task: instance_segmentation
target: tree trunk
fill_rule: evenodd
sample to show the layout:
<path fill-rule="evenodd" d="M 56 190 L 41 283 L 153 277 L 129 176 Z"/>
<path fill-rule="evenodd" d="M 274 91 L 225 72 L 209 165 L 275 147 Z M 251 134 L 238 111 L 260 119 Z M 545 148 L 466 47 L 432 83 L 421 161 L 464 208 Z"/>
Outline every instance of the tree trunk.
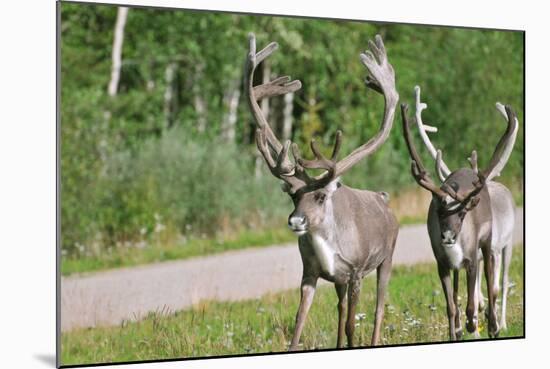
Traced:
<path fill-rule="evenodd" d="M 193 94 L 193 102 L 196 115 L 197 119 L 196 123 L 197 131 L 200 133 L 204 133 L 206 129 L 206 104 L 202 96 L 201 97 L 200 84 L 204 67 L 204 64 L 198 63 L 195 67 L 195 75 L 193 79 L 193 88 L 192 86 Z"/>
<path fill-rule="evenodd" d="M 165 124 L 165 128 L 171 127 L 173 123 L 174 103 L 174 76 L 177 68 L 177 64 L 172 62 L 168 64 L 165 70 L 165 82 L 166 84 L 164 96 L 164 108 Z"/>
<path fill-rule="evenodd" d="M 128 11 L 128 7 L 118 7 L 116 23 L 115 24 L 114 36 L 112 52 L 112 61 L 111 78 L 108 87 L 108 92 L 109 96 L 114 96 L 117 94 L 120 77 L 121 64 L 122 60 L 122 49 L 124 38 L 124 30 L 126 22 Z"/>
<path fill-rule="evenodd" d="M 292 92 L 285 95 L 284 98 L 283 121 L 283 128 L 282 137 L 284 141 L 291 139 L 293 122 L 293 105 L 294 93 Z"/>
<path fill-rule="evenodd" d="M 235 127 L 237 119 L 237 114 L 238 106 L 240 95 L 240 91 L 239 86 L 240 78 L 233 80 L 227 92 L 224 95 L 224 104 L 227 110 L 223 120 L 222 127 L 222 138 L 227 142 L 234 142 L 236 134 L 235 131 Z"/>

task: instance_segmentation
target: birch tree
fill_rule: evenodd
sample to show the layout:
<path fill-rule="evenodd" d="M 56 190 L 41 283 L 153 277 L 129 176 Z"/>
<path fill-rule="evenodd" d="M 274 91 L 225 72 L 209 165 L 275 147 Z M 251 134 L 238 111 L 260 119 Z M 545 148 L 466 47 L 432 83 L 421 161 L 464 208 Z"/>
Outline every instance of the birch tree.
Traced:
<path fill-rule="evenodd" d="M 122 50 L 124 38 L 124 30 L 127 18 L 128 12 L 128 7 L 118 7 L 116 23 L 115 24 L 113 44 L 112 53 L 112 59 L 111 78 L 108 87 L 108 92 L 109 96 L 114 96 L 117 94 L 120 77 L 120 73 L 122 61 Z"/>

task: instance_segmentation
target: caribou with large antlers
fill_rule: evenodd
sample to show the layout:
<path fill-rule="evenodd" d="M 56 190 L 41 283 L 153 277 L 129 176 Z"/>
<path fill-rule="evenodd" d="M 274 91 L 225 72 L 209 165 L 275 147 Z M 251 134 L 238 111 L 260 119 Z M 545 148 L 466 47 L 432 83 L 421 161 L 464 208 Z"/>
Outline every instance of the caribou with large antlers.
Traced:
<path fill-rule="evenodd" d="M 291 81 L 289 76 L 276 78 L 265 84 L 253 86 L 255 68 L 278 48 L 274 41 L 258 53 L 254 36 L 250 34 L 245 86 L 251 110 L 257 124 L 256 143 L 272 174 L 283 182 L 283 189 L 292 199 L 295 208 L 288 218 L 288 225 L 298 237 L 299 249 L 303 264 L 303 274 L 301 284 L 301 298 L 296 318 L 295 330 L 289 350 L 296 350 L 314 294 L 319 277 L 334 283 L 338 299 L 338 324 L 337 347 L 342 347 L 345 329 L 349 347 L 353 346 L 355 311 L 363 277 L 373 270 L 377 269 L 377 300 L 371 344 L 376 345 L 379 339 L 384 310 L 384 297 L 391 272 L 392 258 L 398 231 L 398 224 L 388 205 L 387 193 L 359 190 L 348 187 L 341 183 L 340 177 L 354 165 L 377 150 L 389 136 L 398 99 L 393 68 L 388 62 L 384 45 L 380 36 L 368 43 L 370 49 L 359 55 L 369 73 L 365 82 L 368 87 L 383 95 L 385 102 L 384 117 L 379 131 L 374 137 L 341 160 L 337 159 L 341 143 L 342 134 L 338 130 L 331 157 L 327 158 L 320 152 L 314 140 L 310 141 L 315 160 L 303 160 L 296 144 L 287 141 L 283 144 L 277 139 L 261 110 L 258 101 L 267 98 L 295 91 L 301 88 L 300 80 Z M 307 174 L 307 169 L 323 169 L 323 173 L 317 176 Z M 291 149 L 294 161 L 289 160 L 289 149 Z"/>
<path fill-rule="evenodd" d="M 478 335 L 478 307 L 482 298 L 480 282 L 481 273 L 478 273 L 479 259 L 483 259 L 485 277 L 487 281 L 489 333 L 489 337 L 497 337 L 501 328 L 506 328 L 506 304 L 508 284 L 508 273 L 512 252 L 512 239 L 514 223 L 514 203 L 511 193 L 506 187 L 492 179 L 500 174 L 510 156 L 518 132 L 518 121 L 511 107 L 497 103 L 497 109 L 507 120 L 507 128 L 497 145 L 487 168 L 480 170 L 477 163 L 477 154 L 474 150 L 469 158 L 470 168 L 462 168 L 452 172 L 443 161 L 441 150 L 436 150 L 426 132 L 437 132 L 436 128 L 422 124 L 421 112 L 428 106 L 420 101 L 420 88 L 415 86 L 416 108 L 416 122 L 424 143 L 435 160 L 435 170 L 443 184 L 439 187 L 432 180 L 424 167 L 412 140 L 407 114 L 408 106 L 402 103 L 401 109 L 404 135 L 412 161 L 411 168 L 412 174 L 419 185 L 432 193 L 433 197 L 429 208 L 427 225 L 432 247 L 438 266 L 438 270 L 446 300 L 450 339 L 455 340 L 461 337 L 462 330 L 458 305 L 459 272 L 460 268 L 466 269 L 467 288 L 466 329 Z M 502 307 L 500 325 L 497 323 L 496 300 L 499 290 L 498 282 L 502 260 L 503 262 L 502 295 Z M 449 275 L 453 269 L 453 285 Z"/>

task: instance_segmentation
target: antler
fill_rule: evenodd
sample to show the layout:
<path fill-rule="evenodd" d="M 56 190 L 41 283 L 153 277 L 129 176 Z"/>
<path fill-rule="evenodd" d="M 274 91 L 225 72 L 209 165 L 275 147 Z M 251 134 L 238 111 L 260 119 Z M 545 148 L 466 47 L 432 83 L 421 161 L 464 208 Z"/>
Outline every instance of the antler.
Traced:
<path fill-rule="evenodd" d="M 408 109 L 408 104 L 401 104 L 401 112 L 404 136 L 409 153 L 412 159 L 411 168 L 411 173 L 419 185 L 441 198 L 447 197 L 447 193 L 441 189 L 432 181 L 424 167 L 413 142 L 410 130 L 410 124 L 407 117 Z"/>
<path fill-rule="evenodd" d="M 421 137 L 431 156 L 437 161 L 437 151 L 431 141 L 427 133 L 429 132 L 434 133 L 438 131 L 437 127 L 427 125 L 423 123 L 421 114 L 423 110 L 427 108 L 427 104 L 420 101 L 420 94 L 421 90 L 418 85 L 414 87 L 415 95 L 415 118 Z M 436 168 L 437 173 L 440 180 L 444 182 L 446 178 L 451 172 L 450 170 L 443 160 L 440 158 Z"/>
<path fill-rule="evenodd" d="M 483 172 L 485 177 L 490 180 L 500 175 L 500 173 L 506 164 L 511 154 L 517 135 L 519 124 L 517 117 L 512 108 L 508 105 L 505 106 L 498 102 L 496 104 L 497 110 L 504 116 L 508 124 L 507 129 L 501 138 L 496 147 L 488 167 Z"/>
<path fill-rule="evenodd" d="M 477 157 L 477 152 L 474 150 L 468 159 L 472 169 L 478 177 L 478 180 L 473 183 L 474 188 L 466 194 L 459 194 L 452 187 L 445 183 L 438 190 L 436 185 L 430 180 L 422 164 L 414 146 L 410 134 L 409 125 L 406 117 L 407 109 L 407 105 L 402 105 L 402 113 L 405 136 L 408 148 L 413 161 L 412 171 L 415 178 L 420 185 L 441 197 L 441 191 L 445 194 L 450 196 L 457 201 L 468 207 L 473 207 L 478 201 L 471 201 L 483 188 L 486 182 L 499 175 L 510 156 L 517 135 L 518 127 L 518 121 L 515 114 L 510 107 L 497 103 L 496 107 L 506 119 L 508 123 L 507 129 L 497 145 L 488 167 L 482 171 L 478 170 Z M 420 133 L 424 143 L 435 160 L 435 168 L 438 175 L 443 182 L 451 172 L 442 159 L 442 154 L 441 150 L 436 150 L 426 132 L 437 132 L 437 128 L 423 124 L 421 116 L 422 111 L 428 106 L 420 101 L 420 86 L 415 86 L 416 113 L 415 116 Z"/>
<path fill-rule="evenodd" d="M 311 149 L 315 157 L 314 161 L 301 158 L 297 145 L 287 140 L 283 146 L 278 140 L 271 129 L 258 104 L 258 100 L 295 91 L 302 87 L 300 81 L 293 81 L 287 76 L 277 78 L 265 84 L 254 87 L 253 82 L 254 73 L 257 65 L 275 51 L 278 46 L 274 41 L 261 51 L 256 53 L 255 37 L 252 33 L 249 37 L 249 52 L 247 62 L 247 75 L 246 88 L 249 99 L 249 104 L 258 127 L 256 134 L 256 143 L 272 174 L 289 184 L 291 194 L 307 186 L 307 191 L 322 187 L 341 175 L 362 159 L 377 150 L 383 142 L 387 139 L 393 123 L 394 114 L 398 99 L 398 95 L 395 88 L 395 78 L 393 68 L 388 62 L 385 47 L 379 34 L 375 38 L 375 42 L 369 41 L 369 49 L 360 55 L 369 72 L 365 82 L 368 87 L 384 95 L 385 103 L 384 116 L 380 130 L 377 135 L 355 150 L 340 162 L 336 160 L 341 144 L 341 131 L 337 132 L 333 151 L 330 160 L 323 156 L 316 146 L 315 140 L 311 140 Z M 311 177 L 306 173 L 306 169 L 325 169 L 324 173 L 316 177 Z M 288 158 L 288 148 L 292 146 L 292 153 L 295 159 L 295 165 Z"/>
<path fill-rule="evenodd" d="M 375 42 L 369 40 L 368 45 L 370 49 L 360 54 L 361 60 L 366 67 L 369 73 L 365 81 L 367 87 L 372 89 L 379 93 L 383 94 L 385 102 L 384 114 L 380 128 L 377 134 L 364 144 L 356 149 L 346 157 L 338 162 L 336 165 L 334 176 L 337 177 L 342 175 L 348 170 L 362 159 L 376 151 L 387 139 L 391 130 L 395 111 L 399 97 L 395 87 L 395 75 L 393 67 L 388 61 L 384 44 L 380 35 L 375 35 Z"/>
<path fill-rule="evenodd" d="M 410 124 L 407 117 L 408 107 L 406 104 L 401 104 L 401 112 L 405 139 L 410 155 L 412 159 L 411 170 L 413 176 L 419 185 L 441 198 L 445 198 L 446 196 L 450 196 L 455 200 L 462 203 L 467 204 L 471 198 L 478 194 L 482 189 L 485 183 L 485 179 L 481 173 L 478 173 L 478 180 L 474 183 L 474 189 L 465 195 L 461 195 L 449 185 L 444 183 L 440 188 L 432 181 L 424 167 L 412 140 L 410 129 Z M 442 155 L 441 150 L 437 150 L 436 155 L 436 171 L 442 171 Z"/>
<path fill-rule="evenodd" d="M 482 190 L 487 181 L 499 175 L 506 163 L 510 155 L 514 145 L 517 134 L 519 124 L 515 114 L 510 106 L 504 106 L 497 102 L 496 107 L 506 119 L 508 124 L 506 130 L 497 145 L 487 168 L 481 171 L 478 169 L 477 158 L 477 153 L 474 149 L 469 159 L 469 161 L 473 171 L 477 174 L 478 180 L 473 183 L 474 188 L 465 195 L 460 195 L 451 187 L 444 183 L 441 188 L 457 201 L 461 203 L 468 208 L 474 207 L 479 200 L 470 201 Z M 436 162 L 441 160 L 441 154 L 439 150 L 436 156 Z"/>
<path fill-rule="evenodd" d="M 301 88 L 301 82 L 298 80 L 291 81 L 290 76 L 279 77 L 267 83 L 254 87 L 253 85 L 254 73 L 257 66 L 274 52 L 278 48 L 278 44 L 273 42 L 256 54 L 256 42 L 254 34 L 249 34 L 249 52 L 246 65 L 246 76 L 245 87 L 248 98 L 249 104 L 258 127 L 256 131 L 256 143 L 259 150 L 267 164 L 272 174 L 276 177 L 286 182 L 290 185 L 290 193 L 294 193 L 300 188 L 306 185 L 307 178 L 296 175 L 295 165 L 288 159 L 288 150 L 291 143 L 287 140 L 283 146 L 273 132 L 269 124 L 264 116 L 258 103 L 259 100 L 296 91 Z M 273 156 L 270 150 L 274 151 L 275 157 Z"/>

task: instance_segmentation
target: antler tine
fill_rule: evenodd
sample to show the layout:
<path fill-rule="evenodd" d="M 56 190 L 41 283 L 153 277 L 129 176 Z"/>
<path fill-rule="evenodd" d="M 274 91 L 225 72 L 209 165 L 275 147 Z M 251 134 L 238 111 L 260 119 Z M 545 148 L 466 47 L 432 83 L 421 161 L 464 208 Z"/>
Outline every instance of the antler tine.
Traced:
<path fill-rule="evenodd" d="M 274 160 L 269 150 L 265 133 L 262 129 L 256 129 L 256 143 L 259 150 L 268 165 L 270 171 L 274 176 L 283 180 L 290 185 L 290 193 L 293 194 L 301 187 L 303 187 L 304 183 L 301 179 L 295 177 L 296 171 L 295 167 L 287 159 L 288 152 L 291 142 L 287 140 L 278 154 L 277 152 L 277 159 Z"/>
<path fill-rule="evenodd" d="M 447 195 L 444 191 L 439 188 L 435 184 L 429 177 L 424 167 L 412 140 L 410 129 L 410 125 L 407 117 L 408 109 L 408 104 L 401 104 L 401 111 L 403 130 L 407 147 L 412 160 L 411 167 L 411 173 L 419 185 L 436 195 L 443 198 Z"/>
<path fill-rule="evenodd" d="M 333 151 L 331 156 L 331 160 L 334 161 L 336 160 L 341 146 L 342 132 L 341 130 L 337 130 L 335 140 L 335 144 L 333 148 Z"/>
<path fill-rule="evenodd" d="M 276 167 L 276 163 L 271 154 L 268 147 L 267 146 L 267 142 L 264 131 L 262 129 L 258 128 L 256 131 L 256 143 L 259 150 L 269 167 L 271 171 L 271 169 Z"/>
<path fill-rule="evenodd" d="M 427 109 L 427 104 L 420 101 L 420 96 L 421 90 L 418 85 L 414 87 L 415 97 L 415 119 L 422 139 L 429 152 L 433 159 L 437 159 L 437 151 L 426 132 L 430 132 L 434 133 L 438 131 L 437 127 L 427 125 L 423 123 L 421 114 L 423 110 Z M 441 172 L 438 171 L 438 175 L 441 181 L 444 182 L 446 178 L 451 172 L 445 162 L 441 159 Z"/>
<path fill-rule="evenodd" d="M 438 149 L 436 154 L 436 158 L 435 165 L 436 172 L 441 182 L 444 182 L 446 178 L 446 176 L 444 175 L 442 166 L 444 165 L 442 158 L 442 151 Z"/>
<path fill-rule="evenodd" d="M 310 146 L 315 158 L 314 160 L 308 160 L 301 158 L 297 149 L 297 145 L 295 151 L 293 145 L 293 153 L 299 166 L 305 169 L 324 169 L 326 172 L 314 178 L 310 178 L 309 185 L 311 187 L 322 187 L 337 177 L 336 174 L 337 157 L 341 146 L 342 133 L 339 129 L 336 134 L 333 150 L 330 159 L 327 159 L 319 150 L 314 139 L 311 139 Z"/>
<path fill-rule="evenodd" d="M 360 54 L 361 60 L 369 72 L 365 82 L 367 87 L 383 94 L 385 103 L 384 112 L 384 116 L 378 133 L 367 142 L 356 149 L 346 157 L 336 163 L 335 177 L 341 176 L 354 165 L 377 150 L 387 139 L 392 128 L 394 115 L 399 96 L 395 88 L 395 74 L 392 66 L 387 60 L 386 50 L 381 37 L 376 34 L 375 42 L 369 41 L 369 50 Z"/>
<path fill-rule="evenodd" d="M 505 106 L 498 102 L 496 104 L 497 109 L 506 119 L 508 124 L 505 132 L 499 141 L 492 156 L 489 166 L 482 172 L 487 180 L 491 180 L 500 175 L 500 173 L 506 164 L 511 154 L 518 133 L 519 123 L 516 115 L 512 108 L 507 105 Z"/>

